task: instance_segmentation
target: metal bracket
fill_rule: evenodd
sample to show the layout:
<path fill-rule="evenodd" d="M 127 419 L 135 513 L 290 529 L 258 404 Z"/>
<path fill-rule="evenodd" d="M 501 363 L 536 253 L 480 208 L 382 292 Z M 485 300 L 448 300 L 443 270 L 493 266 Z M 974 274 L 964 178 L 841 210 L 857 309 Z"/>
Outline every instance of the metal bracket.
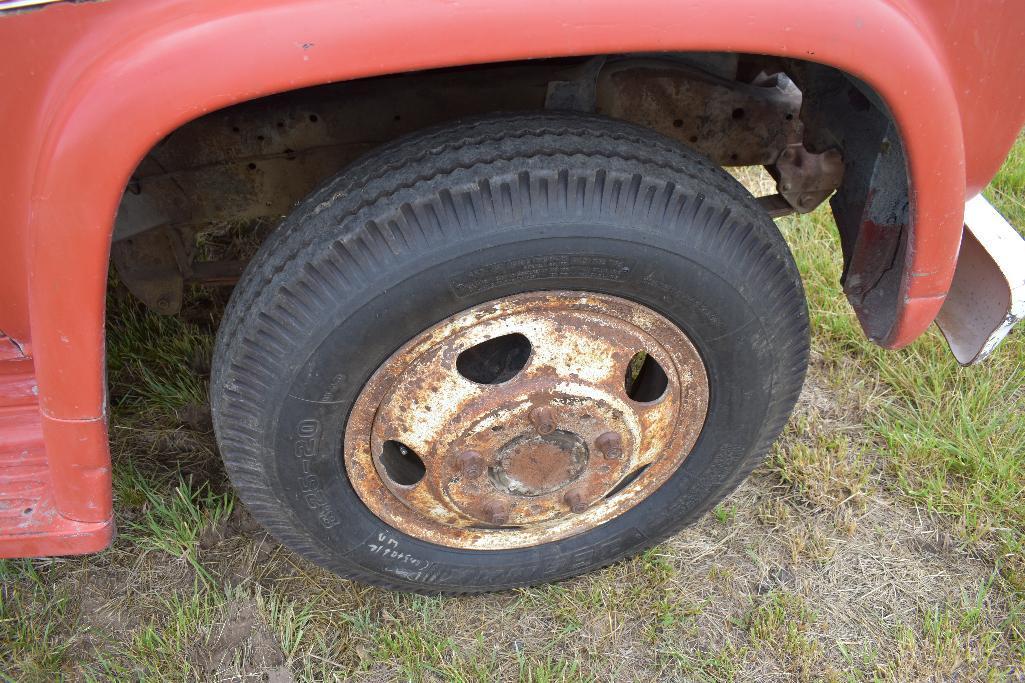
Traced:
<path fill-rule="evenodd" d="M 195 248 L 174 228 L 165 227 L 151 230 L 114 242 L 111 248 L 111 257 L 120 278 L 132 294 L 157 313 L 168 315 L 176 314 L 181 310 L 185 283 L 212 285 L 231 285 L 238 281 L 246 264 L 238 261 L 195 261 Z"/>
<path fill-rule="evenodd" d="M 597 96 L 597 85 L 598 77 L 606 62 L 606 56 L 598 56 L 589 60 L 580 67 L 580 74 L 578 78 L 566 81 L 552 81 L 548 82 L 545 104 L 545 109 L 564 110 L 591 113 L 596 112 Z"/>
<path fill-rule="evenodd" d="M 770 173 L 776 180 L 779 193 L 798 213 L 808 213 L 821 203 L 840 186 L 843 177 L 844 165 L 841 153 L 837 150 L 831 149 L 819 154 L 810 152 L 799 142 L 787 146 L 781 153 L 775 164 L 767 167 Z"/>

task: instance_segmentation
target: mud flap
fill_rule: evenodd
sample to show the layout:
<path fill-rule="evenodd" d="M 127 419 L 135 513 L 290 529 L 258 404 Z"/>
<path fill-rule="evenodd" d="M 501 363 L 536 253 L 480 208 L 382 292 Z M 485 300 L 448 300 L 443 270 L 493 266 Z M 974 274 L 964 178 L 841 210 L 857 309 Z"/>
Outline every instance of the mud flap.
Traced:
<path fill-rule="evenodd" d="M 1025 316 L 1025 239 L 980 195 L 967 202 L 965 210 L 965 224 L 959 256 L 951 288 L 936 321 L 956 359 L 963 365 L 975 364 L 987 358 L 1009 333 L 1015 324 Z"/>

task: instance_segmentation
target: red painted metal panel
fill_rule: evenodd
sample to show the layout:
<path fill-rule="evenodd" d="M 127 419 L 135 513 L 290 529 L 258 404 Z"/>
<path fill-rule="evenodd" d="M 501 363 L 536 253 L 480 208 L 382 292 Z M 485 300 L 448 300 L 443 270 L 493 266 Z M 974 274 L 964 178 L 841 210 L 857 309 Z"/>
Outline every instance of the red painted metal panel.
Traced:
<path fill-rule="evenodd" d="M 16 359 L 14 360 L 0 360 L 0 387 L 3 387 L 3 393 L 0 393 L 0 409 L 29 405 L 36 406 L 38 389 L 36 383 L 34 368 L 31 359 Z"/>
<path fill-rule="evenodd" d="M 11 339 L 4 335 L 0 334 L 0 362 L 15 360 L 23 357 L 22 349 Z"/>

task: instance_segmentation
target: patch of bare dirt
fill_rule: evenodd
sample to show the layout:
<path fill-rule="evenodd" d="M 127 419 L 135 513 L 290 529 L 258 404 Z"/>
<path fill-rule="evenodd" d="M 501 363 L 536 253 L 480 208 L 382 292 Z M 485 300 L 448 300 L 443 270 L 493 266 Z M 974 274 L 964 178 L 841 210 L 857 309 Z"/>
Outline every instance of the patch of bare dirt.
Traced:
<path fill-rule="evenodd" d="M 205 641 L 195 646 L 192 655 L 196 667 L 205 679 L 219 683 L 232 683 L 248 681 L 263 681 L 269 683 L 292 683 L 294 679 L 277 638 L 254 603 L 247 601 L 237 601 L 226 606 L 223 620 L 213 625 Z"/>

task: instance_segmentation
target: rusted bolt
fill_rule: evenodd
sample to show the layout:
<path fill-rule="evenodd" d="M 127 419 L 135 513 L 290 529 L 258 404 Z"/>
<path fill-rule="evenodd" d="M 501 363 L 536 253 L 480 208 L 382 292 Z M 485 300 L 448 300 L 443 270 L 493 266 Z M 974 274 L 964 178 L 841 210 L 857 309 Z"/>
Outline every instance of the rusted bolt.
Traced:
<path fill-rule="evenodd" d="M 783 192 L 787 192 L 791 190 L 793 185 L 789 182 L 784 181 L 780 185 L 780 190 Z"/>
<path fill-rule="evenodd" d="M 509 520 L 509 513 L 508 508 L 501 504 L 502 503 L 492 502 L 485 505 L 482 511 L 485 519 L 490 523 L 497 525 L 501 525 L 506 524 Z"/>
<path fill-rule="evenodd" d="M 578 514 L 584 512 L 588 507 L 587 503 L 582 493 L 577 490 L 569 490 L 564 497 L 564 501 L 569 507 L 572 512 Z"/>
<path fill-rule="evenodd" d="M 802 207 L 809 207 L 813 205 L 815 200 L 814 195 L 810 194 L 803 194 L 800 199 L 800 203 Z"/>
<path fill-rule="evenodd" d="M 456 459 L 459 471 L 467 478 L 478 478 L 484 473 L 484 458 L 478 451 L 469 450 L 459 453 Z"/>
<path fill-rule="evenodd" d="M 619 459 L 623 457 L 623 452 L 622 439 L 619 433 L 613 431 L 609 431 L 598 436 L 595 441 L 596 448 L 608 459 Z"/>
<path fill-rule="evenodd" d="M 556 427 L 556 415 L 554 410 L 549 406 L 539 406 L 532 409 L 529 414 L 529 419 L 539 434 L 544 435 L 552 433 Z"/>
<path fill-rule="evenodd" d="M 783 150 L 781 156 L 781 160 L 785 161 L 789 161 L 794 158 L 796 153 L 793 148 L 787 148 Z"/>

